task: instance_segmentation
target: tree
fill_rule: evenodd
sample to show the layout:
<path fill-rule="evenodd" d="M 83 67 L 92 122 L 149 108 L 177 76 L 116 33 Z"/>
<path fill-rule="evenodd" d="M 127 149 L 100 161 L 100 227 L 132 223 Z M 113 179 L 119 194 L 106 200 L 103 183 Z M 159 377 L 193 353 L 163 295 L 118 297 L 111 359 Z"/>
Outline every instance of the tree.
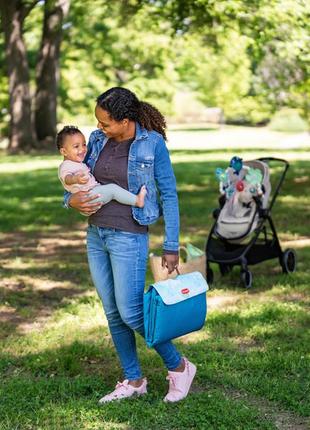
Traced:
<path fill-rule="evenodd" d="M 30 73 L 26 46 L 23 35 L 24 21 L 34 7 L 38 4 L 39 0 L 32 1 L 28 0 L 14 0 L 10 1 L 0 0 L 0 8 L 5 45 L 7 72 L 9 80 L 10 112 L 9 151 L 13 153 L 21 151 L 28 151 L 32 148 L 38 147 L 38 141 L 44 140 L 49 142 L 54 141 L 56 130 L 57 85 L 59 72 L 58 66 L 63 20 L 68 12 L 70 0 L 45 0 L 44 5 L 44 20 L 41 45 L 39 52 L 36 70 L 36 80 L 35 105 L 33 109 L 30 88 Z M 31 113 L 35 110 L 35 120 Z"/>
<path fill-rule="evenodd" d="M 57 121 L 57 96 L 59 72 L 59 64 L 60 46 L 62 38 L 62 22 L 69 12 L 70 0 L 46 0 L 44 6 L 44 17 L 42 38 L 40 51 L 36 67 L 36 83 L 35 106 L 35 126 L 37 137 L 40 142 L 44 141 L 46 147 L 55 140 Z"/>
<path fill-rule="evenodd" d="M 36 5 L 37 1 L 33 1 L 11 0 L 13 1 L 0 0 L 0 8 L 2 21 L 2 25 L 5 38 L 5 47 L 7 70 L 9 81 L 10 107 L 10 139 L 9 148 L 10 152 L 27 151 L 31 147 L 36 145 L 36 138 L 32 121 L 31 108 L 31 102 L 29 82 L 29 69 L 26 48 L 24 41 L 22 32 L 24 20 L 34 6 Z"/>

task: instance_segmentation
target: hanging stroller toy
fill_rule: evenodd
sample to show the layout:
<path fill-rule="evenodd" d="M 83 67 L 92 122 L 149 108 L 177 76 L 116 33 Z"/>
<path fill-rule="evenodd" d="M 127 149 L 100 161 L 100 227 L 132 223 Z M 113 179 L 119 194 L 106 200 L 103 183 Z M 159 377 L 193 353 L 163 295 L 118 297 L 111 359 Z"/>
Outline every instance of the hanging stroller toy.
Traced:
<path fill-rule="evenodd" d="M 253 231 L 257 226 L 259 219 L 259 215 L 256 210 L 256 205 L 255 200 L 259 201 L 261 208 L 266 209 L 271 189 L 268 165 L 261 161 L 257 160 L 250 161 L 243 163 L 241 158 L 233 157 L 228 168 L 223 173 L 222 169 L 216 169 L 216 175 L 220 182 L 219 186 L 221 195 L 224 197 L 225 202 L 217 220 L 216 233 L 218 236 L 231 241 L 240 241 Z"/>
<path fill-rule="evenodd" d="M 247 289 L 252 286 L 252 274 L 248 269 L 248 265 L 255 264 L 271 258 L 278 257 L 284 273 L 294 272 L 296 268 L 296 258 L 295 251 L 291 249 L 282 252 L 278 237 L 270 213 L 285 177 L 289 165 L 287 161 L 275 158 L 263 158 L 244 162 L 238 157 L 233 157 L 228 168 L 224 172 L 221 168 L 216 169 L 216 176 L 219 181 L 220 199 L 219 197 L 220 208 L 214 211 L 215 222 L 211 230 L 206 244 L 207 266 L 207 277 L 208 283 L 213 283 L 213 272 L 210 266 L 211 262 L 218 263 L 222 275 L 228 273 L 234 265 L 241 265 L 241 279 Z M 269 164 L 275 161 L 285 165 L 270 203 L 268 207 L 271 190 Z"/>

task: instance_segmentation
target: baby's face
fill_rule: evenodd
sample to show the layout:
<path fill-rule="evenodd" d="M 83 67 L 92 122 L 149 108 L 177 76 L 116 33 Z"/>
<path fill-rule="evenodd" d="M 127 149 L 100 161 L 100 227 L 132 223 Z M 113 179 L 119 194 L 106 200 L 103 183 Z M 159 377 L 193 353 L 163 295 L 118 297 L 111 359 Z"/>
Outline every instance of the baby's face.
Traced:
<path fill-rule="evenodd" d="M 65 160 L 69 160 L 77 162 L 83 162 L 87 151 L 87 148 L 85 138 L 80 132 L 75 134 L 66 136 L 64 142 L 63 146 L 60 150 L 60 153 L 64 156 Z"/>

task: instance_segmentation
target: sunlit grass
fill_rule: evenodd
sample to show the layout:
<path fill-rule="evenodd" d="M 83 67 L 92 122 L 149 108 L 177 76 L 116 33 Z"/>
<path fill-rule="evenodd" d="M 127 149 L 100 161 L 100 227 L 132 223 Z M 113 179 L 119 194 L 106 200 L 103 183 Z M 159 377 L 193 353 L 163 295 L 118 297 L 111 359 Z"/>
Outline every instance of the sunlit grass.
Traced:
<path fill-rule="evenodd" d="M 283 153 L 275 150 L 260 151 L 256 150 L 251 151 L 243 150 L 237 149 L 230 149 L 226 152 L 217 150 L 209 151 L 192 151 L 193 153 L 187 154 L 187 151 L 172 151 L 172 160 L 174 164 L 191 162 L 196 163 L 202 163 L 208 161 L 215 162 L 219 163 L 219 166 L 226 167 L 233 155 L 242 155 L 243 160 L 250 160 L 259 158 L 264 157 L 272 157 L 283 158 Z M 285 159 L 288 161 L 309 160 L 310 156 L 308 151 L 285 151 Z"/>
<path fill-rule="evenodd" d="M 14 173 L 34 171 L 39 170 L 54 169 L 59 166 L 62 160 L 59 156 L 57 157 L 52 156 L 41 159 L 35 158 L 30 160 L 28 156 L 24 161 L 16 162 L 0 162 L 1 169 L 1 173 L 10 173 L 8 174 Z"/>

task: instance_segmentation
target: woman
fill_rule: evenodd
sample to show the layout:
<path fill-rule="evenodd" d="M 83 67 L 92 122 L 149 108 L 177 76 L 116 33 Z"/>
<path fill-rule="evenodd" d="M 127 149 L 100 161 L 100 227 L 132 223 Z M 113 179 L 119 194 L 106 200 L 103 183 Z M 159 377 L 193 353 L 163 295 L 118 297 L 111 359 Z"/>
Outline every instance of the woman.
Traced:
<path fill-rule="evenodd" d="M 65 201 L 67 205 L 89 215 L 89 225 L 87 235 L 87 249 L 89 265 L 93 281 L 103 304 L 112 338 L 126 379 L 117 385 L 114 391 L 100 399 L 99 404 L 136 395 L 144 395 L 147 391 L 147 381 L 142 376 L 136 350 L 135 331 L 144 337 L 143 310 L 143 299 L 148 252 L 148 225 L 155 222 L 163 211 L 165 227 L 164 251 L 162 261 L 170 273 L 177 268 L 179 259 L 178 254 L 179 218 L 178 203 L 175 179 L 165 141 L 165 120 L 159 111 L 148 103 L 139 101 L 135 94 L 125 88 L 115 87 L 98 96 L 95 111 L 99 130 L 94 131 L 90 136 L 87 154 L 84 161 L 90 168 L 97 181 L 103 184 L 112 182 L 136 194 L 144 184 L 148 188 L 144 208 L 126 206 L 114 201 L 102 206 L 92 202 L 97 196 L 88 197 L 85 191 L 66 196 Z M 155 347 L 168 369 L 169 390 L 163 401 L 170 402 L 178 401 L 187 396 L 196 371 L 196 366 L 180 355 L 175 346 L 169 341 Z M 157 201 L 157 190 L 161 198 L 162 210 Z"/>

